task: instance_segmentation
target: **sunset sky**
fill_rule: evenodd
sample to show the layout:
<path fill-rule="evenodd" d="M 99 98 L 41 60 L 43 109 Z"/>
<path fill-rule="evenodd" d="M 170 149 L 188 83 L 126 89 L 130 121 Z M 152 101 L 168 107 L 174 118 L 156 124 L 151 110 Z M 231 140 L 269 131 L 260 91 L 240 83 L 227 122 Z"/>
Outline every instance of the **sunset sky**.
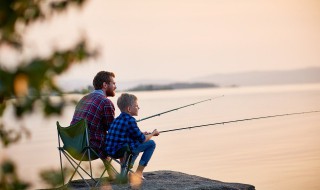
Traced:
<path fill-rule="evenodd" d="M 320 66 L 320 0 L 156 0 L 90 0 L 82 10 L 75 9 L 53 19 L 47 23 L 36 24 L 28 30 L 26 42 L 31 47 L 26 54 L 36 52 L 45 55 L 53 48 L 63 48 L 71 45 L 82 36 L 87 36 L 91 46 L 100 48 L 100 57 L 85 64 L 73 67 L 61 78 L 65 81 L 87 80 L 89 85 L 94 75 L 101 70 L 108 70 L 116 73 L 117 81 L 152 80 L 190 80 L 195 77 L 204 76 L 216 73 L 229 73 L 245 71 L 266 70 L 281 70 L 294 69 L 315 66 Z"/>

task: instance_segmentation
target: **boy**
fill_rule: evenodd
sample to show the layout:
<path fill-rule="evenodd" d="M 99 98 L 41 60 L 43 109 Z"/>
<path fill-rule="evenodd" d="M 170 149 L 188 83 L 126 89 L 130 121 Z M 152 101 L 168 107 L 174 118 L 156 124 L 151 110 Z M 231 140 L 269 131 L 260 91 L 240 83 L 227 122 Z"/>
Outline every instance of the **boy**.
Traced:
<path fill-rule="evenodd" d="M 118 150 L 119 150 L 125 146 L 129 146 L 133 154 L 132 165 L 140 152 L 143 152 L 139 165 L 135 173 L 135 176 L 140 176 L 143 180 L 143 171 L 146 166 L 151 158 L 156 146 L 155 142 L 150 139 L 154 136 L 158 136 L 159 132 L 155 129 L 152 133 L 142 133 L 137 124 L 136 119 L 132 116 L 137 116 L 139 108 L 137 101 L 137 97 L 135 95 L 124 93 L 117 99 L 117 104 L 120 110 L 121 110 L 121 114 L 113 121 L 110 127 L 106 136 L 106 152 L 112 156 L 116 155 Z"/>

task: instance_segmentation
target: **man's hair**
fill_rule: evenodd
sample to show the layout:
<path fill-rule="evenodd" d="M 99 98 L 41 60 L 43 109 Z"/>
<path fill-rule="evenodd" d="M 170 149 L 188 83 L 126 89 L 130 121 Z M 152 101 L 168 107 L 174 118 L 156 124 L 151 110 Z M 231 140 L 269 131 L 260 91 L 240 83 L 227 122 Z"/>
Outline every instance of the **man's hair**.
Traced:
<path fill-rule="evenodd" d="M 112 72 L 105 71 L 101 71 L 97 73 L 93 80 L 93 85 L 96 91 L 97 90 L 102 89 L 103 83 L 105 82 L 109 83 L 111 81 L 111 77 L 115 77 L 115 74 Z"/>
<path fill-rule="evenodd" d="M 118 98 L 117 103 L 118 106 L 121 111 L 122 112 L 126 111 L 125 110 L 128 106 L 132 106 L 133 105 L 136 100 L 137 102 L 137 97 L 135 95 L 126 93 L 122 93 L 120 97 Z"/>

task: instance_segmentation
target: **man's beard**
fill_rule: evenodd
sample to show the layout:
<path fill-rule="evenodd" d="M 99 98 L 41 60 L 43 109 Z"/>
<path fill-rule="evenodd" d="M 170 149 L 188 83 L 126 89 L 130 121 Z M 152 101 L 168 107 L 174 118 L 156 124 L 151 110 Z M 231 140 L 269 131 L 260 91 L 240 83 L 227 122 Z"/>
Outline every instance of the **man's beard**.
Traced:
<path fill-rule="evenodd" d="M 114 97 L 115 95 L 115 91 L 114 91 L 108 90 L 110 91 L 106 91 L 106 96 L 109 97 Z"/>

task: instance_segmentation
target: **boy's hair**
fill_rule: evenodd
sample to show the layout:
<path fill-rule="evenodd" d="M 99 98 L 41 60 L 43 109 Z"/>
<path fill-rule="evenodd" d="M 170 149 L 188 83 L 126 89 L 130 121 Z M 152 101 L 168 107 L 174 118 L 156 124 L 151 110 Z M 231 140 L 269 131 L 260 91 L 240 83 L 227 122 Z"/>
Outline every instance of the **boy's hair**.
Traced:
<path fill-rule="evenodd" d="M 111 81 L 111 77 L 115 77 L 115 74 L 112 72 L 105 71 L 101 71 L 97 73 L 93 80 L 93 85 L 96 91 L 97 90 L 102 89 L 103 84 L 104 82 L 109 83 Z"/>
<path fill-rule="evenodd" d="M 122 112 L 126 111 L 125 110 L 128 106 L 132 106 L 133 105 L 136 100 L 137 102 L 137 97 L 135 95 L 126 93 L 122 93 L 120 97 L 118 98 L 117 103 L 118 106 L 121 111 Z"/>

